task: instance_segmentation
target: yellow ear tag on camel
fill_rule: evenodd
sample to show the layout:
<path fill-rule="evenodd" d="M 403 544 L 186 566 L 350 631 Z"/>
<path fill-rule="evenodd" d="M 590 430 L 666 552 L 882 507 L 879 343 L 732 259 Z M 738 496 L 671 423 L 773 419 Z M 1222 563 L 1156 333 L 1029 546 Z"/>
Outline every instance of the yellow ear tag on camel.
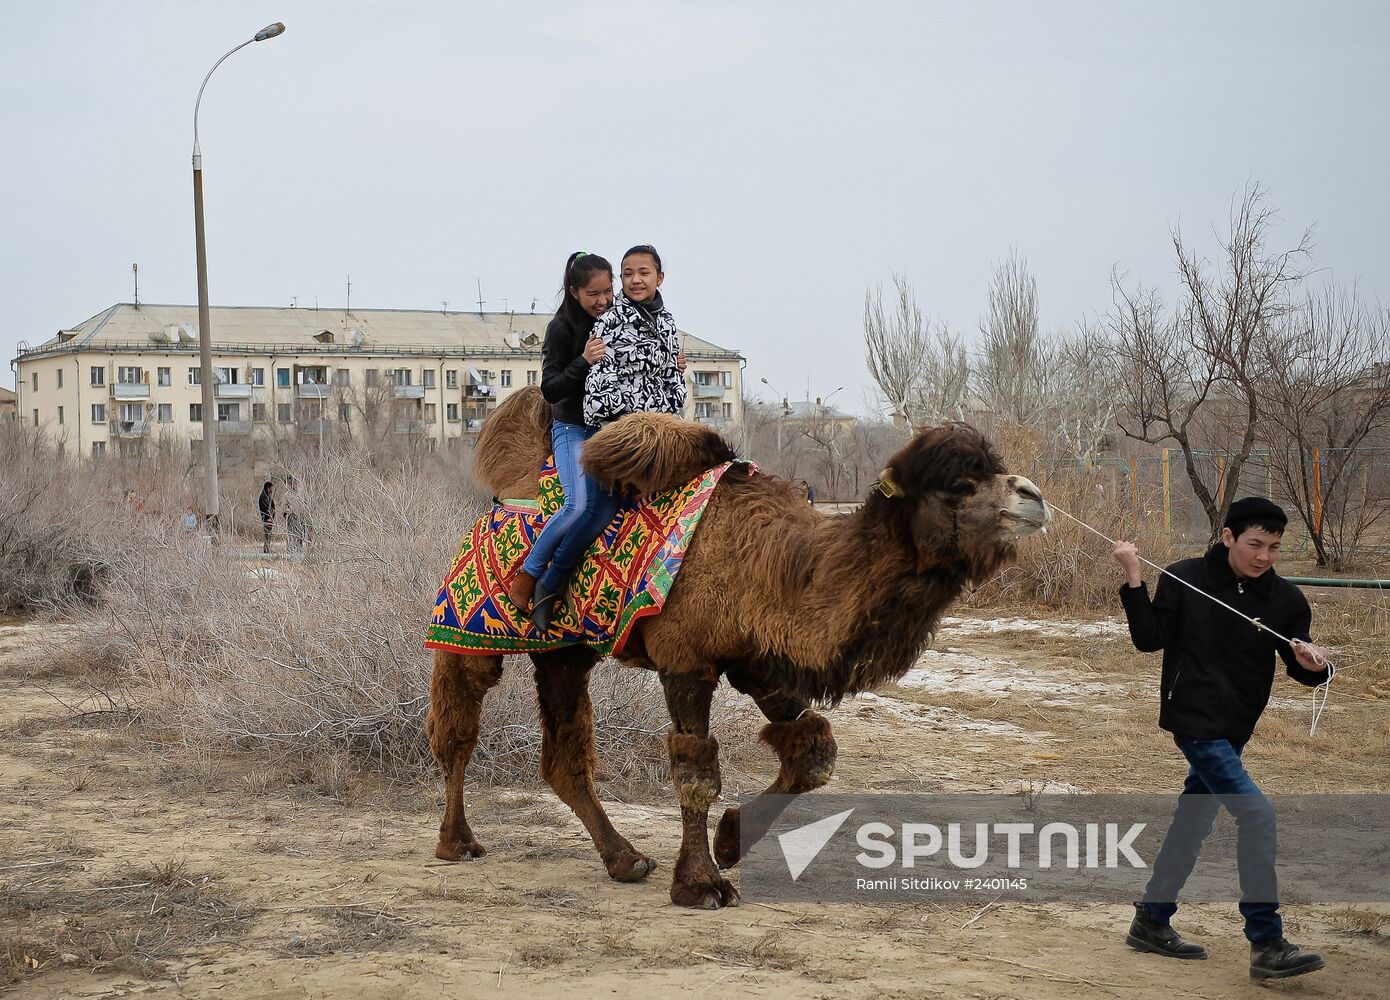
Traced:
<path fill-rule="evenodd" d="M 903 496 L 904 494 L 902 490 L 894 480 L 885 474 L 880 476 L 876 486 L 883 496 L 890 499 Z"/>

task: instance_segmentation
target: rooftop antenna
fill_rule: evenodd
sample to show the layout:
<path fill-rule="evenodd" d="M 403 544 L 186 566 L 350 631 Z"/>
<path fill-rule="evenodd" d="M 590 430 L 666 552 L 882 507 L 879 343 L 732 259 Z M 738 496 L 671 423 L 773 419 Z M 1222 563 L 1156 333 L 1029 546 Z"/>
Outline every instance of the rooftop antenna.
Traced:
<path fill-rule="evenodd" d="M 297 308 L 297 296 L 292 296 L 291 307 L 292 309 Z"/>
<path fill-rule="evenodd" d="M 351 287 L 350 274 L 347 275 L 346 294 L 345 317 L 350 314 L 350 305 Z"/>
<path fill-rule="evenodd" d="M 478 298 L 477 302 L 479 309 L 479 316 L 483 316 L 483 309 L 485 302 L 482 297 L 481 290 L 481 282 L 479 277 L 477 281 Z"/>
<path fill-rule="evenodd" d="M 448 307 L 448 300 L 441 300 L 442 312 L 447 315 Z"/>
<path fill-rule="evenodd" d="M 134 277 L 134 307 L 138 309 L 139 305 L 138 278 L 138 263 L 132 263 L 132 270 Z"/>
<path fill-rule="evenodd" d="M 531 301 L 530 312 L 534 315 L 537 303 L 537 300 L 534 296 Z"/>

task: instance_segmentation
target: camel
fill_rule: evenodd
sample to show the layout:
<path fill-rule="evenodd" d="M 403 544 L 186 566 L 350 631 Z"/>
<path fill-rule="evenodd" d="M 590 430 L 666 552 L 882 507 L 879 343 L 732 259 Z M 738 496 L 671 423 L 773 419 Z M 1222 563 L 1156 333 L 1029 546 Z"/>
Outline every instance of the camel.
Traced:
<path fill-rule="evenodd" d="M 1008 474 L 985 436 L 961 423 L 920 430 L 892 459 L 858 512 L 829 518 L 815 512 L 790 482 L 737 465 L 726 472 L 713 494 L 662 613 L 639 621 L 617 660 L 658 673 L 672 722 L 667 739 L 671 777 L 682 816 L 682 839 L 671 878 L 670 899 L 680 906 L 714 909 L 739 903 L 738 890 L 721 872 L 737 865 L 744 847 L 764 835 L 791 796 L 823 786 L 831 777 L 838 750 L 828 720 L 817 710 L 902 677 L 928 645 L 942 615 L 965 586 L 983 582 L 1016 557 L 1017 542 L 1043 527 L 1050 515 L 1039 489 L 1024 477 Z M 595 793 L 593 720 L 586 682 L 598 655 L 583 646 L 533 655 L 542 733 L 541 775 L 586 827 L 611 879 L 638 882 L 657 866 L 613 828 Z M 448 794 L 435 855 L 445 861 L 485 855 L 465 816 L 462 780 L 477 741 L 483 700 L 502 675 L 502 656 L 436 652 L 426 726 L 433 755 L 442 768 Z M 604 428 L 585 445 L 584 465 L 601 482 L 638 495 L 681 484 L 735 455 L 714 429 L 661 414 L 634 414 Z M 780 761 L 776 780 L 745 810 L 730 805 L 718 823 L 712 852 L 707 817 L 721 790 L 718 748 L 709 726 L 712 697 L 721 679 L 752 699 L 768 721 L 759 735 Z M 475 453 L 475 474 L 498 497 L 530 498 L 537 494 L 537 472 L 549 449 L 550 412 L 538 389 L 527 386 L 498 407 L 485 426 Z"/>

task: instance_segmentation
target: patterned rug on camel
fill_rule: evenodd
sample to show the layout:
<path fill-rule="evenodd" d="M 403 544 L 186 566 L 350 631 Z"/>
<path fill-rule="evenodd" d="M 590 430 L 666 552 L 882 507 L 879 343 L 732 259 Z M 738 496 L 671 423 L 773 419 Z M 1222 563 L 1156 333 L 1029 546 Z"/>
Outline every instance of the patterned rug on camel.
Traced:
<path fill-rule="evenodd" d="M 541 471 L 539 500 L 501 500 L 473 526 L 464 539 L 439 592 L 424 644 L 428 648 L 467 653 L 515 653 L 544 651 L 583 643 L 606 655 L 620 650 L 637 619 L 661 611 L 707 504 L 721 477 L 734 462 L 719 465 L 678 488 L 623 502 L 615 519 L 589 550 L 573 574 L 562 608 L 556 612 L 550 636 L 539 635 L 530 620 L 506 597 L 506 585 L 522 564 L 549 517 L 561 507 L 564 495 L 552 455 Z"/>

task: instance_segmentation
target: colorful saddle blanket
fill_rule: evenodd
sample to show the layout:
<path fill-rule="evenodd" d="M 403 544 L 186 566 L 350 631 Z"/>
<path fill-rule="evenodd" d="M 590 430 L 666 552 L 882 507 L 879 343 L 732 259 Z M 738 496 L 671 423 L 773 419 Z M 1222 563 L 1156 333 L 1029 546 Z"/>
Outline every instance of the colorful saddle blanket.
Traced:
<path fill-rule="evenodd" d="M 500 500 L 466 534 L 441 588 L 426 635 L 425 647 L 465 653 L 515 653 L 545 651 L 583 643 L 605 655 L 620 651 L 637 619 L 660 612 L 681 568 L 683 558 L 716 485 L 734 461 L 713 468 L 679 488 L 626 502 L 575 570 L 549 636 L 539 635 L 530 620 L 507 599 L 506 586 L 522 564 L 549 517 L 562 506 L 563 492 L 552 456 L 541 471 L 539 500 Z"/>

